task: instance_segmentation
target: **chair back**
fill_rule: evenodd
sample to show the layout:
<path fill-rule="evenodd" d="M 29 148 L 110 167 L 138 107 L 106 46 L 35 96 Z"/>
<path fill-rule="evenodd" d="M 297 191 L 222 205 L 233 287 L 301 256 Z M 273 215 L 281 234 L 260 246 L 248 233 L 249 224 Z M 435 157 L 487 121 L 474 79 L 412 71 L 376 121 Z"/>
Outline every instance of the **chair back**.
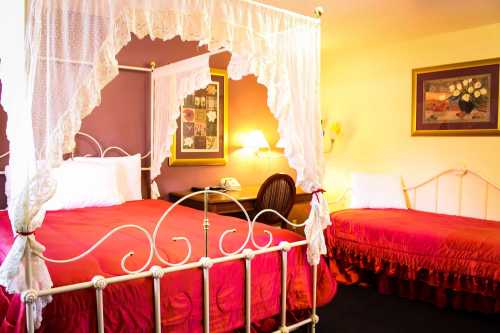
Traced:
<path fill-rule="evenodd" d="M 274 174 L 267 179 L 261 186 L 258 193 L 255 205 L 256 213 L 257 213 L 265 209 L 271 209 L 275 210 L 283 216 L 287 218 L 294 204 L 296 192 L 295 182 L 294 182 L 293 178 L 286 174 Z M 257 221 L 268 224 L 274 224 L 281 223 L 281 227 L 286 227 L 286 223 L 283 221 L 276 215 L 272 213 L 263 213 Z"/>

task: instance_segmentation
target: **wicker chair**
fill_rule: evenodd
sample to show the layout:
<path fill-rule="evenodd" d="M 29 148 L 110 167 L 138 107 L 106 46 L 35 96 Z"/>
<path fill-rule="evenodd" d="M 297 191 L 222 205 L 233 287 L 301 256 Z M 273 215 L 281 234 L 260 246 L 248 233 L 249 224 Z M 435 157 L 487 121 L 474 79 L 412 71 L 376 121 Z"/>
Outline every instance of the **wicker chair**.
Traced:
<path fill-rule="evenodd" d="M 258 193 L 255 204 L 255 214 L 265 209 L 271 209 L 275 210 L 283 216 L 287 218 L 294 204 L 296 192 L 295 182 L 288 174 L 274 174 L 267 179 L 261 186 Z M 282 229 L 287 227 L 285 222 L 281 220 L 278 216 L 272 213 L 263 213 L 258 219 L 259 222 L 272 225 L 281 224 Z"/>

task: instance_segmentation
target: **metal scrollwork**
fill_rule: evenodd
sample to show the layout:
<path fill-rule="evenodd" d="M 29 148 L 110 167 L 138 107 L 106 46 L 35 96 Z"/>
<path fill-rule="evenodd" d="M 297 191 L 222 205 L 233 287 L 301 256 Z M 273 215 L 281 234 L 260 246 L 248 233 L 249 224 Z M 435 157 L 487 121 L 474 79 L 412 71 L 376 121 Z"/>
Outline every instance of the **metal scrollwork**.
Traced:
<path fill-rule="evenodd" d="M 248 213 L 241 203 L 233 197 L 226 193 L 207 189 L 189 194 L 172 204 L 162 215 L 157 222 L 152 233 L 139 225 L 131 224 L 127 224 L 114 228 L 107 233 L 93 245 L 79 255 L 66 259 L 55 259 L 47 257 L 41 254 L 37 254 L 39 257 L 48 262 L 59 264 L 71 263 L 80 260 L 93 252 L 104 242 L 115 234 L 125 229 L 136 229 L 144 234 L 149 244 L 149 254 L 145 263 L 139 268 L 134 270 L 127 267 L 127 260 L 134 255 L 134 251 L 130 251 L 121 258 L 121 267 L 124 272 L 128 274 L 142 273 L 149 268 L 155 258 L 164 265 L 170 267 L 183 265 L 190 261 L 192 256 L 192 246 L 191 242 L 188 238 L 183 236 L 173 237 L 171 240 L 175 242 L 181 241 L 185 243 L 186 249 L 186 254 L 183 259 L 178 262 L 172 262 L 162 256 L 157 247 L 158 243 L 157 238 L 161 227 L 163 223 L 174 209 L 184 201 L 193 196 L 208 193 L 223 195 L 233 201 L 241 210 L 246 218 L 247 230 L 247 234 L 243 242 L 239 248 L 232 252 L 224 250 L 224 241 L 228 235 L 236 232 L 235 228 L 226 230 L 221 234 L 218 240 L 218 246 L 220 251 L 224 256 L 228 256 L 243 253 L 251 245 L 257 249 L 265 249 L 270 247 L 273 242 L 273 234 L 268 230 L 263 231 L 267 237 L 267 241 L 262 245 L 257 243 L 254 231 L 254 226 L 258 218 L 265 213 L 271 213 L 275 214 L 282 220 L 288 224 L 297 227 L 302 227 L 307 223 L 298 224 L 294 224 L 276 211 L 269 209 L 262 210 L 251 220 Z M 154 273 L 158 273 L 156 267 Z M 203 231 L 208 232 L 208 230 Z"/>

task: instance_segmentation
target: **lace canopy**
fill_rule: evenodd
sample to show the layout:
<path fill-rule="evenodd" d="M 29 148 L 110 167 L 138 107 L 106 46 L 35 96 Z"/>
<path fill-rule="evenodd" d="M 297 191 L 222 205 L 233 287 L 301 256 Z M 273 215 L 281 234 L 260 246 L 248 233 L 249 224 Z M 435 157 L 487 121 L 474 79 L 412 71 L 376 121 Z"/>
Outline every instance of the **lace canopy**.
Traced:
<path fill-rule="evenodd" d="M 5 108 L 8 113 L 7 134 L 10 144 L 10 170 L 8 176 L 8 209 L 13 230 L 16 234 L 15 242 L 0 268 L 0 283 L 10 292 L 20 292 L 29 288 L 44 289 L 53 285 L 44 261 L 36 255 L 45 249 L 35 238 L 34 231 L 42 225 L 44 214 L 43 204 L 53 195 L 56 185 L 50 175 L 50 170 L 60 165 L 64 154 L 72 151 L 75 145 L 75 134 L 79 131 L 82 119 L 90 114 L 100 103 L 102 88 L 118 75 L 117 53 L 131 40 L 133 34 L 140 38 L 168 40 L 176 36 L 186 41 L 197 41 L 212 51 L 224 48 L 233 54 L 227 71 L 231 79 L 238 79 L 253 73 L 268 90 L 268 106 L 278 121 L 280 138 L 286 158 L 297 173 L 297 183 L 308 192 L 320 189 L 323 170 L 322 141 L 321 137 L 319 87 L 320 61 L 320 21 L 246 0 L 32 0 L 26 30 L 25 50 L 27 59 L 27 78 L 25 94 L 4 89 Z M 322 231 L 329 223 L 327 202 L 319 191 L 313 198 L 311 214 L 306 224 L 306 235 L 309 241 L 308 256 L 311 263 L 317 264 L 321 253 L 326 253 Z M 155 118 L 155 135 L 155 149 L 164 145 L 160 152 L 156 150 L 153 173 L 159 173 L 158 165 L 165 157 L 175 128 L 172 121 Z M 167 77 L 161 84 L 171 89 L 166 97 L 181 97 L 186 93 L 180 80 L 169 82 Z M 38 319 L 42 308 L 47 299 L 39 298 L 37 305 Z M 4 88 L 18 78 L 11 76 L 4 79 Z M 3 67 L 19 60 L 6 58 Z M 205 81 L 201 79 L 188 89 L 192 89 Z M 25 267 L 25 262 L 31 262 L 31 267 Z M 25 276 L 25 272 L 30 272 L 31 278 Z M 177 99 L 168 103 L 178 103 Z"/>
<path fill-rule="evenodd" d="M 177 119 L 180 114 L 180 109 L 185 98 L 190 94 L 209 85 L 211 81 L 211 76 L 209 62 L 209 54 L 203 55 L 191 58 L 158 68 L 153 73 L 153 83 L 154 97 L 153 108 L 152 131 L 153 137 L 151 152 L 151 170 L 150 177 L 152 184 L 152 197 L 157 198 L 160 194 L 156 183 L 154 180 L 160 173 L 161 165 L 166 158 L 170 156 L 170 147 L 172 143 L 172 139 L 177 129 Z"/>

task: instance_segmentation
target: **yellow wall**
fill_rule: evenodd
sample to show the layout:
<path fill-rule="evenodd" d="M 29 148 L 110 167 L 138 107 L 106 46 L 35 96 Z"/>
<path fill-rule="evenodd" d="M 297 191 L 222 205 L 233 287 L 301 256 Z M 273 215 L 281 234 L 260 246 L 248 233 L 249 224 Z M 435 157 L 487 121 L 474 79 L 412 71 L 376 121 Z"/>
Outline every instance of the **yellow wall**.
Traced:
<path fill-rule="evenodd" d="M 403 175 L 406 183 L 412 184 L 446 168 L 464 166 L 477 171 L 500 184 L 500 137 L 412 137 L 410 133 L 411 115 L 411 70 L 415 68 L 500 57 L 500 23 L 482 27 L 432 36 L 421 39 L 369 49 L 357 49 L 344 54 L 332 53 L 324 49 L 322 86 L 323 112 L 329 121 L 340 121 L 343 127 L 343 132 L 336 142 L 332 153 L 327 155 L 327 171 L 325 184 L 331 194 L 330 201 L 350 184 L 350 173 L 354 171 L 375 172 L 385 172 Z"/>

